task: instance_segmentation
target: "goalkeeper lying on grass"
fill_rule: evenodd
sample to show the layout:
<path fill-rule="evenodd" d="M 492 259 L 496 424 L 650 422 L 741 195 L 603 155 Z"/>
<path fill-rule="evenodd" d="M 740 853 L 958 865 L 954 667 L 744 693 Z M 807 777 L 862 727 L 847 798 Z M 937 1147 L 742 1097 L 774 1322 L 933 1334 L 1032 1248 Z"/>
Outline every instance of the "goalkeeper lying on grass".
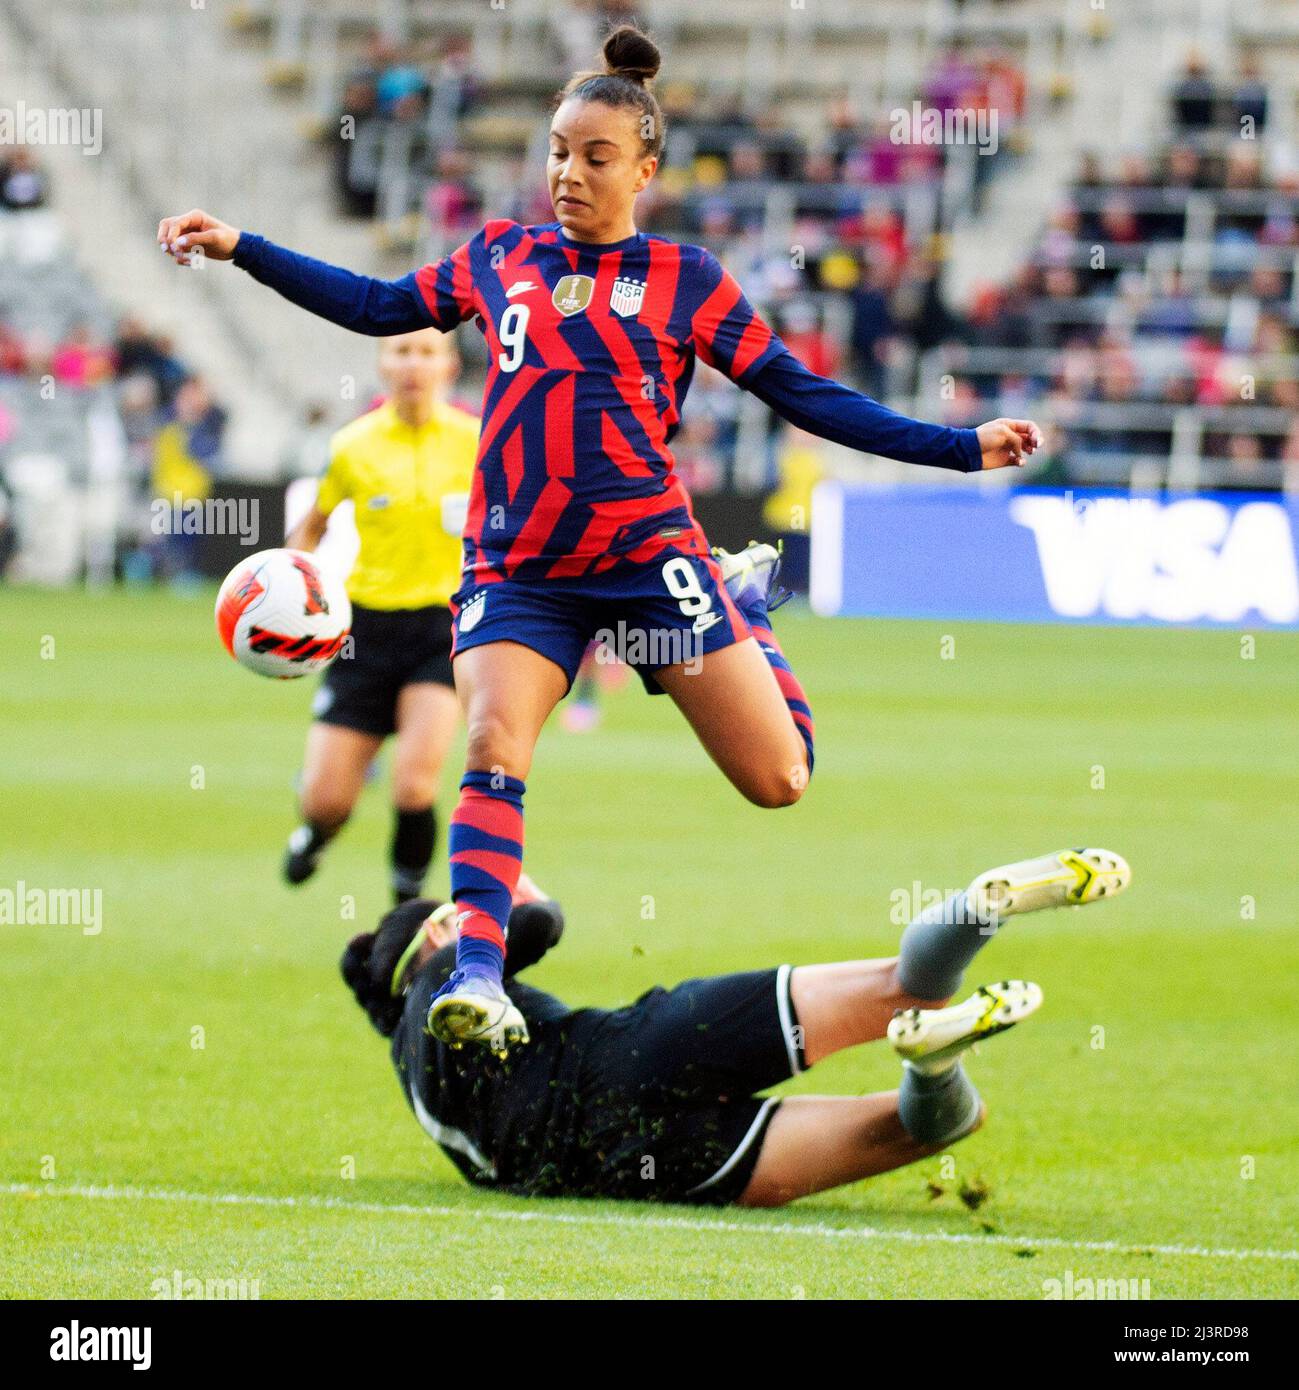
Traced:
<path fill-rule="evenodd" d="M 343 975 L 378 1030 L 389 1038 L 403 1091 L 421 1125 L 472 1183 L 524 1195 L 591 1196 L 768 1207 L 897 1168 L 943 1149 L 979 1128 L 987 1111 L 963 1069 L 961 1056 L 970 1046 L 1027 1018 L 1042 1002 L 1040 988 L 1022 980 L 983 986 L 963 1003 L 946 1007 L 970 962 L 1000 923 L 1013 914 L 1110 897 L 1128 885 L 1128 865 L 1109 851 L 1084 848 L 992 870 L 907 925 L 896 958 L 771 969 L 688 981 L 670 990 L 657 987 L 622 1009 L 573 1008 L 517 979 L 560 939 L 564 919 L 557 903 L 543 898 L 513 907 L 505 969 L 510 995 L 526 1018 L 533 1044 L 503 1061 L 481 1048 L 454 1050 L 425 1033 L 428 998 L 455 966 L 453 907 L 424 898 L 407 903 L 384 916 L 377 932 L 354 937 L 342 959 Z M 763 1097 L 759 1094 L 837 1051 L 886 1038 L 903 1063 L 900 1089 L 860 1096 Z"/>

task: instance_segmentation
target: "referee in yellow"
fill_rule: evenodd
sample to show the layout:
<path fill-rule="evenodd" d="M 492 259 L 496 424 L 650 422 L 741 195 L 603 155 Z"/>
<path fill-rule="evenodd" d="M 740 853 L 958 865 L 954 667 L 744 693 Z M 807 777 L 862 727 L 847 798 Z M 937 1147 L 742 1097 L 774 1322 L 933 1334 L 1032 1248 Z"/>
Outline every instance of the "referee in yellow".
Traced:
<path fill-rule="evenodd" d="M 476 456 L 480 420 L 445 400 L 460 367 L 453 336 L 430 329 L 382 339 L 378 368 L 388 396 L 383 403 L 336 433 L 314 506 L 287 536 L 286 546 L 311 551 L 320 543 L 331 511 L 345 498 L 352 499 L 361 548 L 347 587 L 353 606 L 353 650 L 331 664 L 317 693 L 306 746 L 301 792 L 302 823 L 290 836 L 284 862 L 285 879 L 296 885 L 314 874 L 322 851 L 351 815 L 373 758 L 388 735 L 396 733 L 393 785 L 395 824 L 391 845 L 392 886 L 397 903 L 419 896 L 437 842 L 435 804 L 443 763 L 459 718 L 451 665 L 452 631 L 448 601 L 460 583 L 463 526 Z"/>

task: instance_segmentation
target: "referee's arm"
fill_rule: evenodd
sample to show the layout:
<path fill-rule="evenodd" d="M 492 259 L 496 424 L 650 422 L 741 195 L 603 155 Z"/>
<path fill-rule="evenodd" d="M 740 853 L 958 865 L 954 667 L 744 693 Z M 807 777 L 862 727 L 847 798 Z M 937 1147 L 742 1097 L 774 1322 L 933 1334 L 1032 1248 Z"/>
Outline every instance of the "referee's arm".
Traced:
<path fill-rule="evenodd" d="M 328 522 L 328 516 L 313 503 L 309 509 L 290 531 L 284 540 L 287 548 L 313 552 L 323 538 Z"/>

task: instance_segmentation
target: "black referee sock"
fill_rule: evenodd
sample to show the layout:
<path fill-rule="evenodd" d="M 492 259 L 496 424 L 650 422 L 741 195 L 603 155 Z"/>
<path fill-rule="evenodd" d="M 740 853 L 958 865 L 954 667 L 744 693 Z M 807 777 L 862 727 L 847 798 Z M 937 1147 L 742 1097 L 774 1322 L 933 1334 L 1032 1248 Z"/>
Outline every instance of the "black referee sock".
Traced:
<path fill-rule="evenodd" d="M 419 896 L 436 846 L 437 825 L 435 812 L 432 806 L 422 810 L 407 811 L 399 810 L 395 813 L 394 831 L 391 847 L 391 880 L 395 898 L 399 904 Z"/>

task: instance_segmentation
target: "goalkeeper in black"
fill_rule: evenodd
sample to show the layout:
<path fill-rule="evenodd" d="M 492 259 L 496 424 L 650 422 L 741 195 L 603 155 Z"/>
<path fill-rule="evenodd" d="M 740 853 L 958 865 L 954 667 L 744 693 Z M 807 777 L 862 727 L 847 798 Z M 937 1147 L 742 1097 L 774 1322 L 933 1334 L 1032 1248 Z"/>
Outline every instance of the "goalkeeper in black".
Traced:
<path fill-rule="evenodd" d="M 344 978 L 378 1030 L 387 1038 L 404 1095 L 418 1121 L 470 1183 L 525 1196 L 585 1196 L 723 1205 L 772 1206 L 899 1167 L 946 1148 L 980 1127 L 987 1111 L 961 1065 L 971 1045 L 1017 1024 L 1041 1006 L 1041 989 L 1018 979 L 981 987 L 962 1004 L 949 1005 L 966 968 L 1010 915 L 1111 897 L 1127 886 L 1131 873 L 1122 858 L 1104 849 L 1067 850 L 989 871 L 910 922 L 895 957 L 753 971 L 686 981 L 672 989 L 653 988 L 623 1009 L 574 1008 L 518 978 L 560 940 L 564 919 L 558 904 L 542 897 L 514 906 L 508 927 L 507 992 L 525 1017 L 533 1042 L 501 1060 L 484 1048 L 454 1049 L 425 1032 L 429 1000 L 455 967 L 453 906 L 422 898 L 403 904 L 348 944 L 341 963 Z M 902 1061 L 900 1088 L 862 1096 L 771 1096 L 763 1094 L 835 1051 L 886 1038 Z"/>

